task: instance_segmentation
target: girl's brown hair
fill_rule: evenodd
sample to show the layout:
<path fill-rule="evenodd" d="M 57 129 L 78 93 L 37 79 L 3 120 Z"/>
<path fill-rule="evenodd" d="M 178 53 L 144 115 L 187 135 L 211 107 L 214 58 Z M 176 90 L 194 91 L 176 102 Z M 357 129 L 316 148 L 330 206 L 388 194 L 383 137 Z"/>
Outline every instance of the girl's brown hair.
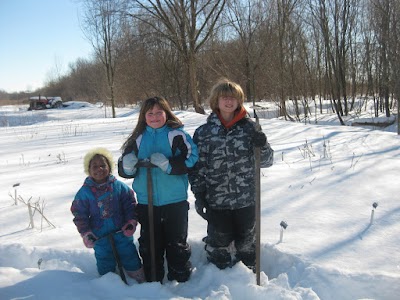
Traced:
<path fill-rule="evenodd" d="M 124 153 L 127 148 L 131 151 L 133 144 L 139 135 L 143 133 L 147 125 L 145 116 L 148 111 L 152 109 L 155 105 L 159 106 L 166 114 L 166 125 L 172 128 L 178 128 L 183 126 L 183 124 L 178 117 L 176 117 L 172 111 L 170 106 L 168 102 L 165 98 L 161 97 L 153 97 L 144 101 L 141 107 L 137 124 L 133 131 L 127 139 L 121 148 Z"/>
<path fill-rule="evenodd" d="M 219 112 L 218 103 L 219 97 L 233 97 L 237 99 L 239 104 L 237 110 L 239 111 L 243 107 L 244 99 L 244 93 L 240 85 L 234 82 L 227 79 L 223 78 L 216 83 L 211 90 L 210 95 L 208 99 L 212 111 L 216 113 Z"/>

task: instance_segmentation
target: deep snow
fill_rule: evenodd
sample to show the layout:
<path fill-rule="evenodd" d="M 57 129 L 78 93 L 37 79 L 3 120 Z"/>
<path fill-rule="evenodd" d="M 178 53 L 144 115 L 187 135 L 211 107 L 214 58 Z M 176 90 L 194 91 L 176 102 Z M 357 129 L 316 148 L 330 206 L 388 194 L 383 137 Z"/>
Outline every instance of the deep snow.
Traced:
<path fill-rule="evenodd" d="M 261 286 L 256 285 L 255 275 L 240 263 L 230 269 L 220 270 L 207 263 L 201 240 L 206 233 L 206 224 L 192 208 L 189 212 L 189 241 L 193 251 L 191 260 L 195 268 L 190 281 L 183 283 L 174 282 L 137 284 L 131 280 L 127 287 L 116 274 L 97 275 L 93 250 L 85 248 L 73 222 L 69 209 L 74 196 L 84 180 L 83 157 L 89 149 L 100 146 L 108 148 L 118 160 L 121 145 L 136 124 L 139 109 L 117 108 L 117 119 L 110 118 L 110 112 L 103 108 L 81 102 L 62 109 L 27 112 L 26 107 L 0 106 L 0 177 L 0 299 L 308 299 L 400 299 L 400 201 L 399 197 L 400 141 L 394 126 L 388 131 L 337 125 L 335 116 L 318 116 L 318 125 L 288 122 L 276 119 L 260 119 L 261 125 L 275 151 L 275 164 L 261 172 L 261 215 Z M 201 124 L 205 122 L 206 116 L 187 111 L 176 111 L 190 134 Z M 34 218 L 34 228 L 31 229 L 27 206 L 22 203 L 14 204 L 15 195 L 26 202 L 37 203 L 43 210 L 45 216 L 54 228 L 36 212 Z M 280 221 L 286 221 L 288 225 L 281 238 Z M 194 197 L 189 190 L 189 200 L 193 209 Z M 131 181 L 122 179 L 130 185 Z"/>

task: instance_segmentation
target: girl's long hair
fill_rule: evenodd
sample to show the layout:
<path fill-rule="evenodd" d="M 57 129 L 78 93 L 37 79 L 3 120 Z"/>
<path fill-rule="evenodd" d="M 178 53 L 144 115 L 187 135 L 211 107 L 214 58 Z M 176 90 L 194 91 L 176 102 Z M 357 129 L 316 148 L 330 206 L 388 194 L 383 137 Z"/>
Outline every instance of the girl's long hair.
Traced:
<path fill-rule="evenodd" d="M 183 124 L 179 118 L 174 115 L 168 102 L 165 98 L 161 97 L 153 97 L 144 101 L 141 107 L 139 116 L 137 124 L 133 131 L 127 139 L 121 148 L 124 153 L 132 151 L 134 143 L 139 135 L 143 133 L 147 125 L 145 116 L 148 111 L 152 109 L 157 104 L 166 114 L 166 124 L 168 127 L 175 128 L 183 127 Z"/>

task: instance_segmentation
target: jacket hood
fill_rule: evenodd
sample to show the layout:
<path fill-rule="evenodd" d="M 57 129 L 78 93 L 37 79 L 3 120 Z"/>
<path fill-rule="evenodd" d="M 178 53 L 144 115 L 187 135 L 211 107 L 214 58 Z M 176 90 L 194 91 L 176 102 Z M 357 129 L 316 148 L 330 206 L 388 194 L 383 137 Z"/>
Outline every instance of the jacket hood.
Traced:
<path fill-rule="evenodd" d="M 96 148 L 91 150 L 85 155 L 84 160 L 84 171 L 88 176 L 89 174 L 89 166 L 91 161 L 95 155 L 100 155 L 104 156 L 107 160 L 109 164 L 110 169 L 110 173 L 112 173 L 114 169 L 114 162 L 112 154 L 107 149 L 103 148 Z"/>

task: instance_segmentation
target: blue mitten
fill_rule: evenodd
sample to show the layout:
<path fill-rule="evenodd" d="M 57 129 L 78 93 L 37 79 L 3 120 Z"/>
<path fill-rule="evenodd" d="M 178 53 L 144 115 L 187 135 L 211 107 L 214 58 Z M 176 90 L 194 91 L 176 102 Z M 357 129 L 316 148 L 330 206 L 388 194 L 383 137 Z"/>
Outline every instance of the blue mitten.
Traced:
<path fill-rule="evenodd" d="M 169 164 L 169 160 L 163 154 L 159 153 L 155 153 L 151 155 L 150 159 L 151 163 L 155 165 L 165 172 L 166 174 L 168 169 Z"/>
<path fill-rule="evenodd" d="M 136 173 L 136 169 L 135 165 L 137 164 L 138 160 L 138 159 L 134 153 L 130 153 L 124 156 L 123 155 L 122 164 L 124 172 L 128 175 L 132 175 Z"/>

